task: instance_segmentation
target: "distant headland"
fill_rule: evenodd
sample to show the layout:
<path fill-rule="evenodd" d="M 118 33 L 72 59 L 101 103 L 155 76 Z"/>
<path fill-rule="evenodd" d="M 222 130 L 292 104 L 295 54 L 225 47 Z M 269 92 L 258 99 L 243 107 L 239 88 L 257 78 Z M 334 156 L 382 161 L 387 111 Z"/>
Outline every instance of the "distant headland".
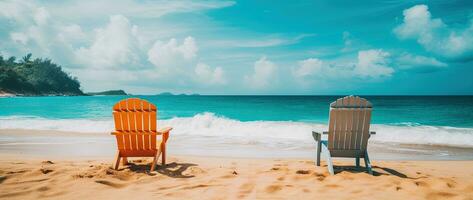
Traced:
<path fill-rule="evenodd" d="M 174 94 L 170 92 L 163 92 L 156 95 L 161 96 L 198 96 L 201 95 L 196 93 L 192 94 L 183 94 L 185 93 L 178 94 Z"/>
<path fill-rule="evenodd" d="M 123 90 L 107 90 L 109 91 L 97 92 L 91 92 L 85 93 L 88 95 L 130 95 L 128 94 Z"/>
<path fill-rule="evenodd" d="M 54 63 L 49 59 L 37 58 L 32 60 L 32 54 L 28 54 L 21 59 L 17 61 L 16 57 L 12 56 L 7 59 L 0 55 L 0 95 L 5 96 L 72 96 L 85 95 L 80 88 L 80 83 L 77 78 L 65 73 L 60 65 Z"/>
<path fill-rule="evenodd" d="M 99 92 L 83 92 L 81 89 L 81 85 L 78 79 L 63 71 L 61 66 L 46 58 L 32 58 L 32 54 L 30 53 L 18 60 L 13 56 L 5 59 L 1 54 L 0 56 L 0 97 L 17 96 L 85 96 L 108 95 L 131 95 L 120 89 L 114 90 L 110 90 Z M 163 92 L 156 95 L 163 96 L 196 96 L 200 94 L 174 94 L 170 92 Z"/>
<path fill-rule="evenodd" d="M 99 95 L 129 95 L 123 90 L 112 90 L 100 92 L 94 92 L 84 93 L 80 87 L 80 83 L 78 79 L 63 71 L 61 66 L 53 62 L 49 59 L 37 58 L 33 59 L 31 53 L 25 56 L 20 60 L 18 60 L 13 56 L 6 59 L 0 54 L 0 96 L 6 97 L 11 96 L 76 96 Z"/>

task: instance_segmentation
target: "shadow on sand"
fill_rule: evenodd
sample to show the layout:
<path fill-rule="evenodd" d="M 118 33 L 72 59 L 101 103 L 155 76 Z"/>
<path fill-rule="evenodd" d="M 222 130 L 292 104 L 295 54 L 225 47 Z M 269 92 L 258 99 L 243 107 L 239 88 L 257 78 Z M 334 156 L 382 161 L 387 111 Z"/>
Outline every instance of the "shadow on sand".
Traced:
<path fill-rule="evenodd" d="M 195 176 L 193 175 L 184 175 L 183 172 L 187 170 L 189 167 L 193 166 L 197 166 L 197 164 L 189 163 L 181 163 L 174 162 L 164 165 L 166 166 L 158 165 L 156 168 L 156 172 L 173 178 L 191 178 Z M 150 164 L 146 163 L 135 163 L 129 162 L 127 165 L 129 170 L 130 170 L 137 173 L 144 173 L 148 174 L 152 176 L 157 174 L 150 173 Z M 121 169 L 119 171 L 123 170 L 125 169 Z"/>
<path fill-rule="evenodd" d="M 374 176 L 391 175 L 399 177 L 400 178 L 415 179 L 417 178 L 412 178 L 407 176 L 407 175 L 393 169 L 384 167 L 373 166 L 372 168 Z M 338 173 L 343 171 L 347 171 L 353 173 L 367 173 L 367 171 L 365 167 L 358 167 L 358 168 L 355 166 L 334 166 L 334 169 L 335 173 Z"/>

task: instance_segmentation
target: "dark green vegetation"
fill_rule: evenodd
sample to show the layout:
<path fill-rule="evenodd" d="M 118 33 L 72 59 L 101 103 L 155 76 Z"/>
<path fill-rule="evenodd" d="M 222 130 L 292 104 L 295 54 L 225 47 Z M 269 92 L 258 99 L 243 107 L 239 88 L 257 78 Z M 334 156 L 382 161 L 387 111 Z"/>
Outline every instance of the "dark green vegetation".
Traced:
<path fill-rule="evenodd" d="M 0 54 L 0 92 L 11 93 L 17 95 L 84 95 L 80 88 L 80 84 L 76 77 L 73 77 L 63 71 L 62 70 L 61 66 L 54 63 L 49 59 L 35 58 L 37 59 L 32 60 L 32 55 L 28 54 L 20 60 L 16 62 L 16 58 L 12 57 L 5 59 Z"/>
<path fill-rule="evenodd" d="M 86 94 L 88 95 L 128 95 L 125 91 L 121 90 L 108 90 L 110 91 L 96 92 L 90 92 Z"/>
<path fill-rule="evenodd" d="M 164 92 L 157 95 L 164 96 L 170 96 L 175 95 L 169 92 Z"/>

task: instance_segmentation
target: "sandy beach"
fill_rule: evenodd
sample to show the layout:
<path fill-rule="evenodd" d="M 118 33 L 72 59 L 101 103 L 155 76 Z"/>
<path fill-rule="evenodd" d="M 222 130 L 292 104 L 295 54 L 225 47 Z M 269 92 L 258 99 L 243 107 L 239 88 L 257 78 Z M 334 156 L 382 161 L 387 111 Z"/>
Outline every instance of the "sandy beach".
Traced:
<path fill-rule="evenodd" d="M 167 166 L 158 166 L 156 171 L 149 173 L 149 164 L 152 160 L 138 158 L 130 159 L 130 164 L 125 166 L 121 165 L 118 171 L 111 169 L 113 160 L 114 144 L 91 142 L 112 139 L 107 134 L 83 134 L 79 137 L 77 133 L 22 130 L 1 130 L 0 134 L 2 141 L 0 147 L 0 198 L 5 199 L 82 199 L 86 198 L 105 199 L 129 198 L 152 199 L 158 198 L 173 199 L 330 199 L 473 199 L 473 161 L 449 160 L 402 160 L 402 154 L 398 155 L 397 159 L 390 154 L 389 159 L 382 159 L 384 154 L 373 154 L 374 177 L 359 169 L 355 169 L 353 160 L 343 159 L 335 159 L 336 175 L 330 176 L 323 160 L 321 167 L 316 167 L 312 158 L 270 158 L 215 156 L 198 156 L 170 151 Z M 472 153 L 470 150 L 456 151 L 463 154 Z M 8 141 L 13 135 L 16 142 Z"/>
<path fill-rule="evenodd" d="M 170 156 L 170 161 L 165 167 L 159 166 L 156 172 L 148 173 L 150 160 L 140 159 L 133 159 L 129 165 L 120 167 L 118 171 L 110 169 L 112 159 L 87 160 L 77 160 L 70 158 L 59 160 L 52 160 L 23 157 L 11 155 L 1 155 L 0 166 L 0 199 L 36 199 L 40 198 L 61 199 L 123 199 L 127 198 L 152 199 L 158 198 L 169 199 L 328 199 L 473 199 L 473 161 L 373 161 L 375 174 L 372 176 L 362 171 L 356 170 L 350 161 L 335 161 L 337 174 L 331 177 L 324 166 L 315 167 L 312 160 L 281 159 L 235 159 L 231 158 Z"/>

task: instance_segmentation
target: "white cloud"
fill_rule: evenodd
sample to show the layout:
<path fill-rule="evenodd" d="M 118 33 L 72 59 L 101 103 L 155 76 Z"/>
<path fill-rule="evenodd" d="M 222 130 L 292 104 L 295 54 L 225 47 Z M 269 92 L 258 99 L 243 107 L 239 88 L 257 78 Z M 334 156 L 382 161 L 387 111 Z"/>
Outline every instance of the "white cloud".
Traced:
<path fill-rule="evenodd" d="M 26 45 L 27 41 L 28 43 L 29 36 L 22 32 L 13 32 L 11 33 L 10 34 L 10 38 L 15 42 L 21 43 L 22 45 Z"/>
<path fill-rule="evenodd" d="M 91 46 L 87 48 L 83 47 L 79 48 L 75 53 L 76 58 L 78 62 L 85 66 L 100 68 L 109 68 L 120 67 L 126 65 L 131 68 L 136 67 L 139 60 L 139 55 L 138 41 L 136 35 L 136 26 L 131 25 L 128 19 L 121 15 L 115 15 L 110 17 L 109 22 L 106 27 L 95 30 L 95 38 Z"/>
<path fill-rule="evenodd" d="M 473 59 L 473 18 L 466 28 L 460 29 L 449 28 L 440 18 L 432 18 L 427 5 L 417 5 L 403 11 L 404 18 L 403 19 L 403 23 L 398 26 L 394 29 L 394 33 L 401 39 L 414 39 L 428 51 L 435 53 L 449 59 L 458 60 L 466 60 Z"/>
<path fill-rule="evenodd" d="M 4 41 L 5 46 L 9 47 L 11 54 L 30 52 L 35 56 L 50 58 L 64 65 L 70 66 L 71 61 L 73 61 L 73 44 L 83 41 L 85 36 L 81 30 L 79 25 L 71 23 L 67 25 L 61 22 L 56 18 L 51 16 L 49 10 L 44 7 L 39 6 L 33 1 L 2 1 L 0 4 L 0 16 L 12 21 L 11 26 L 7 27 L 10 31 L 9 36 L 10 41 Z"/>
<path fill-rule="evenodd" d="M 49 12 L 43 7 L 39 7 L 34 14 L 34 20 L 36 24 L 41 25 L 45 25 L 47 22 L 50 16 Z"/>
<path fill-rule="evenodd" d="M 194 71 L 198 82 L 203 83 L 207 85 L 222 84 L 226 84 L 226 80 L 224 76 L 224 70 L 220 67 L 216 67 L 215 69 L 211 69 L 211 67 L 206 64 L 202 63 L 198 63 L 196 66 Z"/>
<path fill-rule="evenodd" d="M 316 75 L 322 73 L 324 65 L 323 61 L 319 59 L 315 58 L 311 58 L 301 61 L 298 62 L 299 66 L 298 68 L 293 69 L 293 75 L 296 77 L 307 77 Z"/>
<path fill-rule="evenodd" d="M 0 1 L 0 15 L 6 18 L 14 21 L 20 26 L 24 25 L 25 24 L 30 24 L 33 19 L 33 14 L 36 13 L 37 7 L 36 9 L 35 5 L 30 2 L 26 1 L 16 1 L 10 0 L 12 1 Z"/>
<path fill-rule="evenodd" d="M 254 74 L 245 76 L 245 80 L 251 87 L 258 88 L 265 88 L 269 87 L 272 82 L 273 84 L 276 78 L 277 67 L 274 63 L 269 60 L 266 59 L 266 57 L 261 57 L 259 60 L 254 63 Z"/>
<path fill-rule="evenodd" d="M 72 45 L 74 44 L 78 44 L 82 43 L 86 39 L 87 35 L 82 29 L 81 26 L 80 26 L 76 24 L 71 24 L 73 25 L 68 25 L 59 27 L 58 34 L 58 39 L 62 41 L 64 44 L 68 44 Z"/>
<path fill-rule="evenodd" d="M 198 58 L 198 47 L 193 37 L 189 36 L 183 40 L 181 44 L 174 38 L 171 39 L 167 42 L 156 41 L 152 47 L 148 51 L 148 61 L 152 63 L 157 71 L 157 74 L 161 75 L 161 78 L 166 78 L 177 79 L 181 85 L 193 85 L 193 87 L 200 87 L 194 84 L 195 83 L 201 84 L 204 86 L 212 86 L 223 85 L 227 83 L 224 71 L 221 67 L 212 68 L 208 65 L 202 62 L 197 62 Z M 188 73 L 192 71 L 195 73 Z"/>
<path fill-rule="evenodd" d="M 16 26 L 14 27 L 15 29 L 10 32 L 10 39 L 15 42 L 23 45 L 27 45 L 28 41 L 33 41 L 32 45 L 37 45 L 43 48 L 47 46 L 46 39 L 40 38 L 45 36 L 47 37 L 51 30 L 55 28 L 54 26 L 48 24 L 48 20 L 50 16 L 48 11 L 43 7 L 39 7 L 29 1 L 4 1 L 0 3 L 0 15 L 14 22 Z"/>
<path fill-rule="evenodd" d="M 329 62 L 321 60 L 317 58 L 311 58 L 299 61 L 297 67 L 292 69 L 292 74 L 296 81 L 305 85 L 312 82 L 322 82 L 328 80 L 343 79 L 347 79 L 356 77 L 364 79 L 377 79 L 383 77 L 390 77 L 394 72 L 394 68 L 389 67 L 390 61 L 388 58 L 390 54 L 380 49 L 371 49 L 369 50 L 359 51 L 358 56 L 356 61 L 348 61 L 336 60 Z"/>
<path fill-rule="evenodd" d="M 148 50 L 148 60 L 157 68 L 162 71 L 167 72 L 175 68 L 182 68 L 191 65 L 191 61 L 197 56 L 198 48 L 194 39 L 195 38 L 188 36 L 190 37 L 185 38 L 182 44 L 178 44 L 177 40 L 173 38 L 166 43 L 160 41 L 156 41 L 151 49 Z"/>
<path fill-rule="evenodd" d="M 111 15 L 121 14 L 127 17 L 142 18 L 158 18 L 164 15 L 174 13 L 196 12 L 198 11 L 222 8 L 231 6 L 236 3 L 232 1 L 219 1 L 215 0 L 207 1 L 194 1 L 190 0 L 178 1 L 146 1 L 124 0 L 117 1 L 115 0 L 96 0 L 92 1 L 74 0 L 69 0 L 71 1 L 45 3 L 52 11 L 55 16 L 58 16 L 64 19 L 73 20 L 82 19 L 102 19 Z M 87 10 L 87 14 L 83 13 Z"/>
<path fill-rule="evenodd" d="M 447 67 L 447 64 L 437 60 L 436 58 L 409 54 L 407 53 L 403 53 L 396 61 L 397 66 L 401 69 L 406 70 L 411 70 L 421 72 L 429 72 L 433 71 Z"/>
<path fill-rule="evenodd" d="M 314 36 L 314 34 L 301 34 L 294 37 L 285 37 L 278 35 L 263 36 L 263 37 L 259 36 L 255 36 L 250 39 L 245 39 L 223 40 L 215 40 L 210 42 L 210 45 L 216 46 L 224 48 L 234 48 L 236 47 L 251 48 L 272 47 L 289 45 L 298 43 L 305 38 Z"/>
<path fill-rule="evenodd" d="M 194 12 L 231 6 L 236 3 L 232 1 L 163 1 L 155 2 L 147 1 L 141 2 L 133 0 L 116 1 L 108 0 L 84 1 L 75 0 L 54 2 L 30 0 L 24 1 L 5 0 L 0 2 L 0 20 L 8 26 L 5 30 L 9 30 L 5 39 L 0 42 L 2 47 L 2 55 L 17 55 L 26 52 L 32 52 L 34 56 L 51 58 L 55 62 L 61 64 L 67 72 L 71 72 L 82 81 L 84 90 L 96 90 L 115 85 L 126 88 L 130 85 L 136 84 L 140 86 L 154 88 L 158 86 L 189 88 L 196 88 L 223 85 L 227 83 L 224 69 L 220 67 L 211 67 L 197 57 L 198 47 L 193 37 L 187 37 L 181 43 L 174 39 L 160 43 L 161 38 L 181 37 L 187 31 L 170 31 L 168 29 L 183 30 L 189 26 L 176 25 L 157 18 L 167 14 L 185 12 Z M 137 22 L 144 30 L 138 29 Z M 170 73 L 160 73 L 166 70 Z M 145 18 L 154 20 L 146 21 Z"/>
<path fill-rule="evenodd" d="M 358 62 L 354 69 L 354 73 L 362 77 L 366 77 L 377 78 L 385 76 L 391 76 L 394 71 L 394 69 L 388 66 L 389 61 L 388 58 L 390 54 L 380 49 L 370 49 L 372 50 L 358 51 Z"/>

